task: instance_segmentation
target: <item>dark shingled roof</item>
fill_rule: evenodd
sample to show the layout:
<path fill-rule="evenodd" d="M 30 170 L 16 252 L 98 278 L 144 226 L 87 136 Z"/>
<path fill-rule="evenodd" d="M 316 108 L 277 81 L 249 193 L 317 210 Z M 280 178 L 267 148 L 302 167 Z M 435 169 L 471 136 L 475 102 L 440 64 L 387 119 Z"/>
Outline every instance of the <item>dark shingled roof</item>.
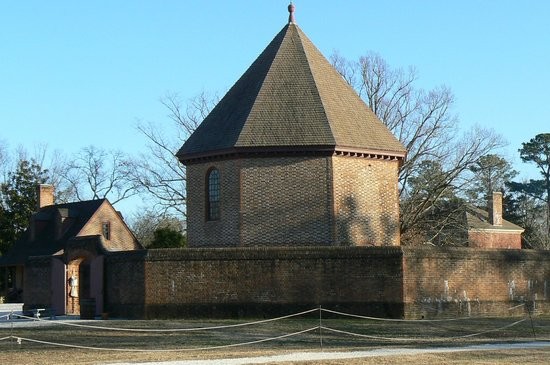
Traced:
<path fill-rule="evenodd" d="M 92 216 L 106 200 L 104 199 L 93 200 L 69 203 L 46 206 L 42 208 L 32 216 L 35 221 L 43 222 L 42 228 L 36 231 L 34 240 L 30 241 L 30 233 L 28 229 L 23 236 L 5 255 L 0 257 L 0 265 L 19 265 L 24 263 L 29 256 L 55 255 L 64 249 L 67 241 L 75 237 L 82 229 Z M 55 218 L 57 214 L 71 220 L 69 225 L 66 230 L 59 239 L 55 239 Z"/>
<path fill-rule="evenodd" d="M 495 230 L 504 231 L 523 232 L 524 230 L 523 228 L 508 221 L 502 218 L 502 226 L 496 226 L 492 225 L 489 221 L 489 215 L 488 211 L 476 208 L 471 206 L 467 208 L 466 213 L 467 224 L 469 229 L 480 230 Z"/>
<path fill-rule="evenodd" d="M 407 151 L 367 106 L 300 29 L 294 23 L 288 23 L 278 34 L 216 106 L 184 144 L 176 155 L 185 163 L 197 158 L 246 151 L 279 151 L 287 149 L 298 151 L 336 151 L 370 153 L 403 158 Z"/>

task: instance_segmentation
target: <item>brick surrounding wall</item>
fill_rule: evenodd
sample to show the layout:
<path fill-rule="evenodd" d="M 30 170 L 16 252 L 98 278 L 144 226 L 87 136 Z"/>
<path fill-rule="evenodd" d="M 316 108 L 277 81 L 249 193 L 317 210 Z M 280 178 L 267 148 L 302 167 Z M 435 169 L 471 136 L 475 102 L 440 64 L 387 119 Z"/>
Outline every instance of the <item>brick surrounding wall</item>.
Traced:
<path fill-rule="evenodd" d="M 339 156 L 334 156 L 333 160 L 334 172 L 334 196 L 337 227 L 337 244 L 349 244 L 359 246 L 400 245 L 399 231 L 399 200 L 397 180 L 398 168 L 398 161 L 377 160 Z"/>
<path fill-rule="evenodd" d="M 378 248 L 305 248 L 265 248 L 150 250 L 142 257 L 130 253 L 130 260 L 124 260 L 122 254 L 116 256 L 116 265 L 111 265 L 113 258 L 106 260 L 111 267 L 107 276 L 107 284 L 116 280 L 118 289 L 108 288 L 109 298 L 108 310 L 123 316 L 136 315 L 139 304 L 134 303 L 142 294 L 144 310 L 142 316 L 150 318 L 200 316 L 272 316 L 320 306 L 378 316 L 399 316 L 402 311 L 401 302 L 402 293 L 401 254 L 400 249 Z M 144 286 L 138 285 L 140 279 L 136 277 L 136 272 L 144 273 Z"/>
<path fill-rule="evenodd" d="M 458 248 L 436 249 L 403 248 L 404 303 L 406 316 L 412 318 L 444 316 L 491 315 L 501 315 L 506 316 L 522 314 L 526 307 L 520 305 L 515 312 L 508 309 L 525 303 L 530 307 L 546 313 L 550 312 L 550 252 L 529 250 L 501 250 Z"/>
<path fill-rule="evenodd" d="M 216 316 L 229 317 L 260 316 L 272 317 L 318 306 L 360 314 L 399 318 L 414 318 L 478 316 L 500 316 L 523 315 L 526 309 L 540 313 L 550 313 L 550 251 L 454 248 L 362 247 L 254 247 L 250 248 L 198 249 L 170 249 L 107 253 L 105 257 L 104 276 L 105 310 L 114 317 L 151 318 Z M 26 276 L 25 308 L 51 307 L 51 257 L 37 257 L 29 259 L 25 270 Z"/>
<path fill-rule="evenodd" d="M 146 283 L 145 272 L 145 258 L 147 254 L 146 250 L 113 253 L 106 255 L 104 269 L 104 310 L 116 317 L 130 317 L 137 318 L 142 317 L 145 310 L 146 284 L 155 286 L 155 280 L 162 280 L 162 278 L 151 278 Z M 148 287 L 149 291 L 154 290 L 154 288 Z"/>
<path fill-rule="evenodd" d="M 521 249 L 521 233 L 512 233 L 489 231 L 476 231 L 470 230 L 468 233 L 468 241 L 470 247 L 481 248 L 492 248 L 515 249 Z"/>
<path fill-rule="evenodd" d="M 25 290 L 23 294 L 24 296 L 24 310 L 28 310 L 36 308 L 51 308 L 51 297 L 52 285 L 51 281 L 52 271 L 52 257 L 43 257 L 33 257 L 28 259 L 25 268 Z"/>

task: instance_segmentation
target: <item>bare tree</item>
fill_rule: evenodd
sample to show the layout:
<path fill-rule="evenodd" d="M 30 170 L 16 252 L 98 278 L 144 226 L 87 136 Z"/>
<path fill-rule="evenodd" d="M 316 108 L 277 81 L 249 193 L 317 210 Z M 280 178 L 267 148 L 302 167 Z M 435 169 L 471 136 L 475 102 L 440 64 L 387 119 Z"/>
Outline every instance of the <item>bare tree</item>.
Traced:
<path fill-rule="evenodd" d="M 136 194 L 138 190 L 130 177 L 131 164 L 127 156 L 123 153 L 119 151 L 109 151 L 92 146 L 88 146 L 80 150 L 67 165 L 67 169 L 61 172 L 63 181 L 77 200 L 82 200 L 108 198 L 113 205 Z"/>
<path fill-rule="evenodd" d="M 0 143 L 0 170 L 2 181 L 6 181 L 7 171 L 14 171 L 17 167 L 20 161 L 32 161 L 44 171 L 45 183 L 53 185 L 55 189 L 55 199 L 56 203 L 63 203 L 74 199 L 74 194 L 69 186 L 63 177 L 67 173 L 69 164 L 67 155 L 59 150 L 51 150 L 47 143 L 39 143 L 35 144 L 29 148 L 19 145 L 12 151 L 8 151 L 7 144 Z"/>
<path fill-rule="evenodd" d="M 492 131 L 477 126 L 463 133 L 459 133 L 457 116 L 452 113 L 454 97 L 450 89 L 444 86 L 437 87 L 428 91 L 415 88 L 417 77 L 415 69 L 410 67 L 407 71 L 391 68 L 383 58 L 374 53 L 369 53 L 355 62 L 349 61 L 335 53 L 331 58 L 332 63 L 382 121 L 403 144 L 407 149 L 407 159 L 401 167 L 399 173 L 400 195 L 402 204 L 401 221 L 401 230 L 402 234 L 418 226 L 430 213 L 433 206 L 446 197 L 446 193 L 452 190 L 459 196 L 472 176 L 468 172 L 470 167 L 481 157 L 504 145 L 502 138 Z M 441 167 L 441 173 L 438 177 L 438 184 L 431 184 L 431 190 L 423 193 L 422 200 L 417 196 L 418 191 L 411 187 L 410 181 L 418 172 L 421 165 L 427 161 L 436 161 Z"/>
<path fill-rule="evenodd" d="M 47 143 L 39 143 L 33 146 L 32 152 L 30 155 L 32 160 L 36 161 L 46 172 L 46 182 L 54 186 L 56 203 L 64 203 L 72 201 L 76 199 L 74 188 L 65 178 L 69 172 L 71 165 L 69 161 L 73 159 L 69 157 L 61 150 L 54 150 L 52 151 Z M 24 155 L 27 159 L 29 153 L 21 147 L 18 151 L 20 160 Z"/>
<path fill-rule="evenodd" d="M 178 94 L 172 93 L 166 95 L 160 100 L 168 111 L 168 117 L 172 122 L 171 126 L 140 122 L 136 128 L 146 137 L 148 150 L 132 162 L 133 167 L 130 172 L 134 184 L 149 195 L 150 200 L 157 212 L 163 216 L 176 216 L 182 219 L 186 216 L 186 176 L 184 167 L 174 155 L 189 136 L 208 114 L 219 99 L 203 92 L 183 103 Z"/>
<path fill-rule="evenodd" d="M 4 140 L 0 140 L 0 182 L 2 182 L 7 178 L 8 164 L 9 158 L 7 144 Z"/>
<path fill-rule="evenodd" d="M 130 218 L 130 226 L 138 241 L 145 247 L 149 247 L 154 239 L 154 234 L 158 229 L 165 228 L 182 233 L 185 231 L 184 221 L 173 216 L 165 216 L 159 215 L 154 209 L 145 209 L 135 212 Z"/>

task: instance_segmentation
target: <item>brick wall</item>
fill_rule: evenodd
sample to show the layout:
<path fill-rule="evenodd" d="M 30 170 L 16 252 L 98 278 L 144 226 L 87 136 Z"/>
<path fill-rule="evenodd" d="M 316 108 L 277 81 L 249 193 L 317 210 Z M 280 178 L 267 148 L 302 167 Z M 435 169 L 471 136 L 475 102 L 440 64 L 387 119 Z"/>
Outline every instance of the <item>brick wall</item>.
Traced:
<path fill-rule="evenodd" d="M 188 242 L 191 247 L 282 245 L 349 245 L 362 246 L 399 245 L 399 213 L 397 180 L 398 162 L 394 161 L 338 156 L 312 156 L 292 157 L 278 157 L 244 158 L 189 165 L 187 169 L 187 182 Z M 206 174 L 212 168 L 218 168 L 220 175 L 221 220 L 207 222 L 205 209 L 206 191 Z"/>
<path fill-rule="evenodd" d="M 470 230 L 468 233 L 468 241 L 470 247 L 481 248 L 493 248 L 516 249 L 521 249 L 521 233 L 512 233 L 489 231 L 478 231 Z"/>
<path fill-rule="evenodd" d="M 240 160 L 229 160 L 209 163 L 188 165 L 186 169 L 187 179 L 187 199 L 186 203 L 187 215 L 187 239 L 190 247 L 237 246 L 240 241 L 239 233 L 240 185 Z M 206 196 L 206 174 L 212 168 L 218 169 L 220 174 L 220 220 L 214 221 L 207 221 L 205 208 Z"/>
<path fill-rule="evenodd" d="M 231 248 L 167 249 L 109 253 L 105 255 L 104 277 L 105 311 L 115 317 L 154 318 L 201 316 L 215 317 L 274 316 L 314 308 L 318 306 L 360 314 L 388 317 L 427 318 L 441 316 L 451 317 L 496 315 L 500 316 L 523 315 L 526 308 L 537 313 L 550 313 L 550 251 L 500 249 L 377 247 L 251 247 L 247 248 Z M 48 257 L 29 258 L 26 268 L 25 308 L 51 307 L 52 258 Z"/>
<path fill-rule="evenodd" d="M 242 160 L 241 175 L 242 186 L 241 205 L 241 245 L 330 245 L 333 241 L 332 226 L 332 208 L 331 185 L 332 176 L 331 165 L 331 157 L 282 157 L 280 158 L 266 158 L 246 159 Z"/>
<path fill-rule="evenodd" d="M 533 308 L 533 300 L 536 300 L 535 307 L 541 311 L 550 312 L 550 251 L 473 249 L 467 248 L 436 248 L 432 249 L 412 248 L 403 248 L 404 305 L 407 316 L 412 318 L 431 317 L 440 315 L 451 316 L 482 315 L 506 315 L 519 314 L 508 309 L 525 302 Z M 522 312 L 526 308 L 520 305 L 518 311 Z"/>
<path fill-rule="evenodd" d="M 52 294 L 51 296 L 52 288 L 51 278 L 52 274 L 52 257 L 32 257 L 28 259 L 25 268 L 25 283 L 23 296 L 24 304 L 24 310 L 27 310 L 37 308 L 51 308 Z"/>
<path fill-rule="evenodd" d="M 333 160 L 334 172 L 334 191 L 335 211 L 337 226 L 337 243 L 342 244 L 349 244 L 359 246 L 400 245 L 399 230 L 399 200 L 397 180 L 398 168 L 398 161 L 377 160 L 340 156 L 334 156 Z"/>
<path fill-rule="evenodd" d="M 144 309 L 144 299 L 146 295 L 146 284 L 144 260 L 148 252 L 144 250 L 138 251 L 134 251 L 111 253 L 105 256 L 104 269 L 104 311 L 108 312 L 115 317 L 131 317 L 136 318 L 143 317 Z M 150 278 L 154 286 L 156 278 Z"/>
<path fill-rule="evenodd" d="M 109 303 L 106 310 L 122 316 L 137 316 L 140 304 L 135 302 L 143 295 L 143 317 L 155 318 L 163 317 L 214 316 L 272 316 L 320 306 L 365 314 L 384 316 L 400 316 L 402 291 L 401 262 L 401 250 L 391 248 L 305 248 L 269 248 L 150 250 L 144 255 L 129 254 L 129 260 L 125 260 L 123 253 L 107 259 L 107 280 Z M 144 286 L 140 285 L 136 272 L 144 277 Z M 117 288 L 110 287 L 116 281 Z"/>
<path fill-rule="evenodd" d="M 116 210 L 106 201 L 105 201 L 78 234 L 78 237 L 85 236 L 102 235 L 102 224 L 108 222 L 110 225 L 110 238 L 108 239 L 104 238 L 103 242 L 106 249 L 113 251 L 129 250 L 138 249 L 139 246 L 135 238 L 123 221 L 122 218 Z"/>

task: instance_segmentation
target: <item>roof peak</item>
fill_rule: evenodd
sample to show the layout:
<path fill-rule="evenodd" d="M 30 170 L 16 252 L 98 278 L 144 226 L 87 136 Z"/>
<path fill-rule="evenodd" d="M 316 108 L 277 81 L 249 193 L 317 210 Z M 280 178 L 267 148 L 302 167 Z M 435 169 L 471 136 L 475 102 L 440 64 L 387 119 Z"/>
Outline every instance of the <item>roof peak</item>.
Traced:
<path fill-rule="evenodd" d="M 289 24 L 296 24 L 295 18 L 294 16 L 295 6 L 294 6 L 292 1 L 291 0 L 289 6 L 288 4 L 289 20 Z"/>

